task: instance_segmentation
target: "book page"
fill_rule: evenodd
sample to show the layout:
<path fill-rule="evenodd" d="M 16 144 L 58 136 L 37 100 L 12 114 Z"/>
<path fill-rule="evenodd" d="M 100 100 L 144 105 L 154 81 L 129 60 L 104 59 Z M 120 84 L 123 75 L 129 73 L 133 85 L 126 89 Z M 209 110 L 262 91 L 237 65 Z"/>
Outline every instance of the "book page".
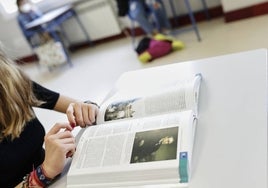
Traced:
<path fill-rule="evenodd" d="M 162 181 L 166 179 L 174 178 L 178 184 L 179 180 L 178 167 L 181 147 L 185 149 L 189 143 L 181 140 L 186 129 L 190 128 L 194 117 L 192 111 L 187 111 L 180 113 L 174 113 L 139 119 L 134 119 L 129 121 L 113 122 L 87 128 L 81 137 L 67 177 L 68 185 L 87 184 L 96 186 L 105 182 L 110 185 L 102 187 L 108 187 L 115 182 L 126 184 L 133 181 L 146 182 L 158 179 Z M 142 177 L 136 175 L 138 171 L 143 173 Z M 107 180 L 107 176 L 112 177 L 112 180 Z"/>
<path fill-rule="evenodd" d="M 132 90 L 125 90 L 123 89 L 119 91 L 112 97 L 104 103 L 102 105 L 99 113 L 97 119 L 97 124 L 105 123 L 110 121 L 119 120 L 138 118 L 156 115 L 173 112 L 177 112 L 187 110 L 193 110 L 197 115 L 198 108 L 197 110 L 198 102 L 199 90 L 201 79 L 201 75 L 196 75 L 194 79 L 177 82 L 166 86 L 165 88 L 148 88 L 135 92 Z"/>

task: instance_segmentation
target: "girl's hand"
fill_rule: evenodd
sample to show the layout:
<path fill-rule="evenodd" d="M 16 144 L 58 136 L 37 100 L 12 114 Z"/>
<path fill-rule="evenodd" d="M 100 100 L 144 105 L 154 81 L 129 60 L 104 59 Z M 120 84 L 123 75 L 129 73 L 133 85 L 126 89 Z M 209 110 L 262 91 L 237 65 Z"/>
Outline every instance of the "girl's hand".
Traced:
<path fill-rule="evenodd" d="M 92 125 L 95 123 L 97 114 L 98 112 L 98 106 L 97 106 L 93 104 L 89 104 L 81 102 L 78 102 L 74 103 L 70 103 L 68 107 L 66 112 L 68 119 L 70 123 L 73 128 L 78 125 L 81 127 L 85 127 L 91 125 Z"/>
<path fill-rule="evenodd" d="M 63 169 L 65 165 L 67 153 L 74 153 L 76 148 L 75 139 L 71 132 L 72 128 L 69 123 L 56 123 L 52 128 L 45 136 L 45 159 L 43 163 L 43 167 L 46 173 L 49 178 L 53 178 L 62 172 Z"/>

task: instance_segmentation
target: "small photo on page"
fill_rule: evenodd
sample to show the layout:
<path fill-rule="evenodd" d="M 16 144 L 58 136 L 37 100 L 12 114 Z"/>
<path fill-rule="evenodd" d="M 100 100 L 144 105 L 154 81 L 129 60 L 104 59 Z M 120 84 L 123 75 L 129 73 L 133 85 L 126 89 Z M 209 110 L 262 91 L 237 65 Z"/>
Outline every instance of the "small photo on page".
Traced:
<path fill-rule="evenodd" d="M 105 112 L 105 116 L 104 117 L 105 121 L 109 121 L 121 119 L 130 118 L 134 116 L 135 111 L 134 111 L 132 106 L 135 101 L 139 99 L 132 99 L 130 100 L 129 100 L 118 102 L 113 103 L 108 106 Z"/>

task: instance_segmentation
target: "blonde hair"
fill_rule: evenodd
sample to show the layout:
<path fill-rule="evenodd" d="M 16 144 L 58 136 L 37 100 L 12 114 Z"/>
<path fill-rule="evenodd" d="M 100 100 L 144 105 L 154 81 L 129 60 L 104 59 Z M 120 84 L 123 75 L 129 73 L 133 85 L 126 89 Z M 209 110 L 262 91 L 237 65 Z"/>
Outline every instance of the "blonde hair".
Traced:
<path fill-rule="evenodd" d="M 10 136 L 12 140 L 19 137 L 26 123 L 35 117 L 32 106 L 36 106 L 41 105 L 42 101 L 37 100 L 32 90 L 32 81 L 15 65 L 13 61 L 6 56 L 0 49 L 0 76 L 1 74 L 0 84 L 0 142 L 6 137 Z"/>

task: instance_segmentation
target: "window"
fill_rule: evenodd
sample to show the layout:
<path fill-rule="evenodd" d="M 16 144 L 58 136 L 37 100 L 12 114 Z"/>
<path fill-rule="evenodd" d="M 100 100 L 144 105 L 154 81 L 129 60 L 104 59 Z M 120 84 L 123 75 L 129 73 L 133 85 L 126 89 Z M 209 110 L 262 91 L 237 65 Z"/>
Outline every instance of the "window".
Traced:
<path fill-rule="evenodd" d="M 16 12 L 18 9 L 16 4 L 16 0 L 0 0 L 0 6 L 2 6 L 4 10 L 7 14 L 11 14 Z M 43 0 L 29 0 L 34 3 L 37 3 Z"/>

